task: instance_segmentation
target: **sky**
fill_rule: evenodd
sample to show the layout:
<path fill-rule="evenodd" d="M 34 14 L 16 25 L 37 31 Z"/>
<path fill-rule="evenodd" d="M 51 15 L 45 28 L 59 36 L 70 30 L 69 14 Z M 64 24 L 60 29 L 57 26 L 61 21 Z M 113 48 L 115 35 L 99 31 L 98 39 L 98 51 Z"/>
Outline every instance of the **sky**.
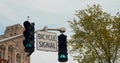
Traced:
<path fill-rule="evenodd" d="M 30 22 L 34 22 L 35 24 L 35 28 L 36 30 L 43 29 L 44 26 L 48 26 L 48 28 L 55 28 L 53 29 L 64 27 L 66 28 L 66 32 L 63 34 L 65 34 L 70 38 L 71 33 L 72 35 L 71 29 L 68 22 L 66 21 L 72 21 L 75 17 L 76 19 L 75 12 L 75 11 L 80 10 L 87 8 L 87 5 L 99 4 L 103 10 L 104 11 L 110 13 L 111 15 L 115 15 L 118 12 L 120 12 L 120 0 L 0 0 L 0 31 L 0 35 L 4 34 L 5 28 L 7 26 L 9 26 L 15 24 L 19 24 L 23 25 L 23 22 L 27 20 L 27 16 L 30 16 Z M 57 59 L 58 59 L 57 52 L 50 52 L 35 50 L 35 51 L 31 56 L 31 63 L 59 63 Z M 68 58 L 68 62 L 65 63 L 77 63 L 73 61 L 71 56 L 69 54 Z M 53 31 L 58 35 L 61 34 L 57 31 Z"/>

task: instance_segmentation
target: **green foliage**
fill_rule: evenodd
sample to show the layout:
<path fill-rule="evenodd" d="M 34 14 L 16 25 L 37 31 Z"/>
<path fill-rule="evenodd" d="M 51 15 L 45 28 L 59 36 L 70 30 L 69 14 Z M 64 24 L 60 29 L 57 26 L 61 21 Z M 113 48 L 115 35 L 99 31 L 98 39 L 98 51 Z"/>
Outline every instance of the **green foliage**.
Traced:
<path fill-rule="evenodd" d="M 70 25 L 70 26 L 72 29 L 74 34 L 72 35 L 70 41 L 69 39 L 69 44 L 72 48 L 70 52 L 71 52 L 72 55 L 73 53 L 74 60 L 75 60 L 79 63 L 97 63 L 95 62 L 100 63 L 114 63 L 119 61 L 120 57 L 120 52 L 119 54 L 120 50 L 120 14 L 118 13 L 117 12 L 116 16 L 112 16 L 106 12 L 102 11 L 101 7 L 99 6 L 101 5 L 94 5 L 92 6 L 88 6 L 88 8 L 83 10 L 76 11 L 76 14 L 75 15 L 79 18 L 77 19 L 72 20 L 74 21 L 69 21 Z"/>

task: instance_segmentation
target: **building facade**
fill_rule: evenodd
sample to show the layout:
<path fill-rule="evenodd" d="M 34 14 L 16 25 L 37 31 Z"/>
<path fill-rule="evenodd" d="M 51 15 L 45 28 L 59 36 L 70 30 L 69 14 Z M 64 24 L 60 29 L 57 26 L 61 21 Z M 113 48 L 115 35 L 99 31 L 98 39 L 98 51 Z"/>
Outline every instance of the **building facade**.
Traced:
<path fill-rule="evenodd" d="M 16 39 L 11 39 L 11 40 L 0 43 L 0 63 L 30 63 L 30 57 L 27 57 L 27 53 L 25 51 L 24 53 L 23 39 L 24 39 L 23 36 L 22 37 L 14 38 Z M 17 35 L 22 34 L 24 29 L 22 26 L 23 25 L 17 24 L 11 26 L 7 26 L 5 31 L 3 35 L 0 35 L 0 40 L 11 37 Z"/>

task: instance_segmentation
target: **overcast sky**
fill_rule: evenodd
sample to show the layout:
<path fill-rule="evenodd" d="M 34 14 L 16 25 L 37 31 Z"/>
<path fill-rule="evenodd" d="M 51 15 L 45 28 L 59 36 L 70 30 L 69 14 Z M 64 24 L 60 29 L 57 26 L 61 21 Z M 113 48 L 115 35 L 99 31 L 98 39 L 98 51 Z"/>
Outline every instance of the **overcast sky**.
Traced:
<path fill-rule="evenodd" d="M 120 0 L 0 0 L 0 31 L 0 35 L 2 35 L 4 33 L 6 25 L 7 26 L 9 26 L 15 24 L 19 24 L 23 25 L 23 22 L 26 20 L 27 16 L 30 16 L 30 20 L 31 22 L 35 22 L 35 26 L 36 30 L 41 29 L 45 26 L 48 26 L 48 28 L 56 28 L 65 27 L 67 30 L 65 34 L 69 37 L 70 37 L 71 31 L 69 25 L 67 21 L 74 20 L 72 19 L 76 16 L 74 15 L 76 10 L 79 10 L 87 8 L 87 5 L 100 4 L 103 10 L 103 11 L 113 14 L 111 15 L 115 15 L 118 12 L 120 12 Z M 57 52 L 51 52 L 39 51 L 35 50 L 31 57 L 31 63 L 59 63 L 57 59 Z M 69 59 L 67 63 L 75 63 L 69 55 Z M 55 31 L 59 36 L 60 33 Z"/>

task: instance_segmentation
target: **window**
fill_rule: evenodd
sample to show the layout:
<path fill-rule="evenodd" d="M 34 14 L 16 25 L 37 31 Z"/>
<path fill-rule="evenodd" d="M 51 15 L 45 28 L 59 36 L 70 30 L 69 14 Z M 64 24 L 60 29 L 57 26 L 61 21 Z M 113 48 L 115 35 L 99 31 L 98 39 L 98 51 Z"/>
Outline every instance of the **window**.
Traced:
<path fill-rule="evenodd" d="M 0 50 L 5 51 L 5 46 L 4 45 L 0 45 Z"/>
<path fill-rule="evenodd" d="M 12 45 L 9 45 L 8 48 L 8 61 L 9 63 L 13 63 L 13 49 Z"/>
<path fill-rule="evenodd" d="M 4 45 L 0 45 L 0 58 L 4 59 L 4 58 L 5 52 L 4 54 L 5 50 L 5 46 Z"/>
<path fill-rule="evenodd" d="M 12 63 L 12 57 L 10 56 L 8 56 L 8 63 Z"/>
<path fill-rule="evenodd" d="M 16 29 L 18 29 L 18 26 L 16 26 Z"/>
<path fill-rule="evenodd" d="M 11 32 L 10 36 L 13 36 Z"/>
<path fill-rule="evenodd" d="M 0 51 L 0 58 L 3 59 L 4 57 L 4 52 L 2 51 Z"/>
<path fill-rule="evenodd" d="M 17 54 L 16 57 L 16 63 L 20 63 L 21 59 L 21 58 L 20 54 Z"/>
<path fill-rule="evenodd" d="M 9 47 L 8 45 L 8 51 L 9 53 L 13 53 L 13 48 L 11 44 Z"/>
<path fill-rule="evenodd" d="M 16 63 L 20 63 L 20 60 L 18 59 L 16 59 Z"/>
<path fill-rule="evenodd" d="M 16 33 L 15 31 L 14 35 L 18 34 Z"/>
<path fill-rule="evenodd" d="M 0 58 L 3 59 L 4 59 L 4 52 L 2 51 L 0 51 Z M 0 61 L 0 63 L 4 63 L 4 61 Z"/>

